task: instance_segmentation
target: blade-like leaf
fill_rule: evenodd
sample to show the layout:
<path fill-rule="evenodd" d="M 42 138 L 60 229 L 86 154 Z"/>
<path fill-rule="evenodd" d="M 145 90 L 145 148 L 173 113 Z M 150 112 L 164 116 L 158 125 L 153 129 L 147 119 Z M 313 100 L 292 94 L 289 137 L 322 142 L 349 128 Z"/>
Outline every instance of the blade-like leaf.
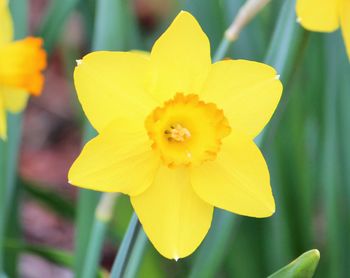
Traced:
<path fill-rule="evenodd" d="M 314 274 L 318 264 L 320 258 L 320 254 L 318 250 L 314 249 L 307 252 L 303 254 L 299 257 L 289 264 L 268 277 L 269 278 L 309 278 L 313 277 Z"/>
<path fill-rule="evenodd" d="M 35 199 L 49 208 L 59 215 L 65 218 L 72 219 L 75 217 L 75 209 L 72 203 L 65 198 L 60 196 L 55 192 L 51 190 L 42 188 L 34 185 L 29 182 L 22 180 L 21 185 L 22 187 L 29 196 Z"/>
<path fill-rule="evenodd" d="M 56 42 L 59 38 L 62 32 L 66 22 L 72 12 L 80 0 L 61 0 L 57 1 L 55 0 L 51 2 L 44 19 L 42 22 L 41 27 L 39 31 L 39 35 L 44 38 L 44 46 L 47 52 L 50 53 L 53 51 L 54 46 Z"/>

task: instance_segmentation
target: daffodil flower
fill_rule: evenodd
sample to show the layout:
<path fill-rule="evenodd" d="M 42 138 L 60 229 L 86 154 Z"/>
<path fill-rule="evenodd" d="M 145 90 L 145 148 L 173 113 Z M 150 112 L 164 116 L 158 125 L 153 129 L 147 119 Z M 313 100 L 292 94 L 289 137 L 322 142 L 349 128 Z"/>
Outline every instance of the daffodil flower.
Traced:
<path fill-rule="evenodd" d="M 28 37 L 22 40 L 13 41 L 13 25 L 11 16 L 9 10 L 7 0 L 0 0 L 0 138 L 6 139 L 6 111 L 17 113 L 23 110 L 26 104 L 29 94 L 39 95 L 42 89 L 44 78 L 41 72 L 46 67 L 46 56 L 45 52 L 42 48 L 42 41 L 40 38 Z"/>
<path fill-rule="evenodd" d="M 167 258 L 176 259 L 188 256 L 197 248 L 207 233 L 211 224 L 214 206 L 234 213 L 255 217 L 268 217 L 274 213 L 275 206 L 270 184 L 268 168 L 261 153 L 253 141 L 270 119 L 280 99 L 282 86 L 274 69 L 264 64 L 242 60 L 226 60 L 211 64 L 209 40 L 193 16 L 187 12 L 181 12 L 162 36 L 155 42 L 150 55 L 136 52 L 114 52 L 100 51 L 89 54 L 79 61 L 74 73 L 74 79 L 79 99 L 88 118 L 98 132 L 97 136 L 86 144 L 82 152 L 69 170 L 69 182 L 74 185 L 103 192 L 121 192 L 130 196 L 132 205 L 148 237 L 158 251 Z"/>
<path fill-rule="evenodd" d="M 298 18 L 298 22 L 306 29 L 311 31 L 322 32 L 332 32 L 336 30 L 341 27 L 344 40 L 348 55 L 350 59 L 350 0 L 297 0 L 296 10 Z"/>

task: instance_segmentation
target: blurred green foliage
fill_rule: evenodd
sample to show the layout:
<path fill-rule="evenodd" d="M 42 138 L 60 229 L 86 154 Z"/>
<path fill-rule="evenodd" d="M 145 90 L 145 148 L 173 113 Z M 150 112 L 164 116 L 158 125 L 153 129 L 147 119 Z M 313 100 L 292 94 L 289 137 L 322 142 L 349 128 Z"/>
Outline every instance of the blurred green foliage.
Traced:
<path fill-rule="evenodd" d="M 350 277 L 350 271 L 350 216 L 350 108 L 350 66 L 339 31 L 332 34 L 310 34 L 300 28 L 295 19 L 293 0 L 278 1 L 273 0 L 243 31 L 238 41 L 233 44 L 227 55 L 232 58 L 240 58 L 263 61 L 276 67 L 284 84 L 284 96 L 278 109 L 260 141 L 270 169 L 272 186 L 277 206 L 276 214 L 268 219 L 254 219 L 237 216 L 217 210 L 210 232 L 200 248 L 190 257 L 177 262 L 166 260 L 157 253 L 149 242 L 145 242 L 145 251 L 137 277 L 266 277 L 308 249 L 318 248 L 322 255 L 316 277 Z M 7 235 L 5 240 L 0 239 L 0 246 L 8 253 L 1 270 L 5 270 L 10 277 L 16 277 L 16 252 L 30 252 L 56 263 L 75 270 L 79 277 L 88 242 L 96 205 L 100 194 L 85 190 L 80 191 L 76 207 L 53 192 L 39 189 L 29 184 L 15 183 L 16 173 L 15 166 L 20 135 L 11 126 L 20 126 L 21 116 L 11 116 L 9 127 L 10 146 L 0 143 L 1 161 L 1 214 L 0 236 Z M 81 16 L 85 37 L 85 45 L 67 49 L 63 53 L 67 60 L 78 59 L 90 49 L 109 49 L 118 50 L 139 49 L 148 50 L 153 41 L 166 27 L 178 10 L 187 9 L 195 15 L 210 39 L 213 54 L 219 45 L 225 30 L 244 1 L 240 0 L 189 0 L 176 2 L 167 14 L 156 17 L 156 24 L 150 28 L 140 28 L 135 11 L 127 0 L 109 0 L 115 8 L 107 8 L 108 0 L 71 1 L 52 1 L 38 31 L 45 38 L 45 47 L 51 54 L 56 48 L 63 47 L 60 41 L 70 17 L 77 14 Z M 4 206 L 11 198 L 11 211 L 16 212 L 21 201 L 21 192 L 26 192 L 26 196 L 39 201 L 69 220 L 75 217 L 76 231 L 76 249 L 74 255 L 45 247 L 29 245 L 22 242 L 21 236 L 12 231 L 20 231 L 14 218 L 7 222 L 4 215 L 10 210 Z M 128 225 L 132 212 L 128 199 L 123 196 L 117 202 L 113 219 L 107 232 L 107 238 L 118 248 Z M 16 26 L 17 38 L 25 35 L 26 7 L 23 0 L 11 0 Z M 309 277 L 295 274 L 305 262 L 298 260 L 270 277 Z M 94 130 L 88 126 L 85 130 L 84 141 L 94 136 Z M 71 79 L 74 65 L 67 62 L 67 78 Z"/>

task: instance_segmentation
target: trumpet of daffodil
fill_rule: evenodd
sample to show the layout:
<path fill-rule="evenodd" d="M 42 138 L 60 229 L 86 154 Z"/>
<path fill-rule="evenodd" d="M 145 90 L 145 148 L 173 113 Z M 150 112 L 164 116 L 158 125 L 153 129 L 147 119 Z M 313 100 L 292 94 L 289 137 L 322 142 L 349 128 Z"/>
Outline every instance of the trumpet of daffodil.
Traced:
<path fill-rule="evenodd" d="M 88 118 L 99 134 L 87 144 L 69 171 L 69 182 L 74 185 L 103 192 L 121 192 L 130 196 L 132 205 L 148 237 L 158 251 L 167 258 L 178 259 L 189 255 L 198 247 L 210 228 L 214 206 L 234 213 L 255 217 L 268 217 L 274 213 L 275 207 L 270 185 L 269 172 L 263 157 L 253 140 L 270 119 L 280 99 L 282 87 L 274 69 L 264 64 L 242 60 L 226 60 L 211 64 L 209 40 L 193 16 L 187 12 L 181 12 L 162 36 L 155 43 L 149 56 L 140 52 L 114 52 L 100 51 L 89 54 L 79 61 L 74 73 L 74 79 L 79 99 Z"/>
<path fill-rule="evenodd" d="M 344 40 L 348 55 L 350 59 L 350 0 L 297 0 L 296 9 L 297 14 L 298 18 L 298 22 L 306 29 L 311 31 L 324 32 L 332 32 L 336 30 L 341 27 Z"/>
<path fill-rule="evenodd" d="M 45 52 L 42 48 L 42 40 L 39 38 L 28 37 L 22 40 L 13 41 L 13 22 L 9 10 L 7 0 L 0 0 L 0 138 L 6 139 L 6 111 L 17 113 L 23 110 L 27 102 L 29 94 L 35 95 L 39 95 L 42 89 L 44 78 L 41 72 L 46 67 L 46 56 Z"/>

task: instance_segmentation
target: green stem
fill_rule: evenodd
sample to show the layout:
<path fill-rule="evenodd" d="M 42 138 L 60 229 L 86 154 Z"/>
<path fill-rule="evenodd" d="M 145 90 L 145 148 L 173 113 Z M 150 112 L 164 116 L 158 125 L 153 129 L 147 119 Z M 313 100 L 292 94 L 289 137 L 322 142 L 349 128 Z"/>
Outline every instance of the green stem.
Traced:
<path fill-rule="evenodd" d="M 118 194 L 114 193 L 104 193 L 101 197 L 95 213 L 95 217 L 92 230 L 91 232 L 91 236 L 88 243 L 87 252 L 83 266 L 82 277 L 87 278 L 92 278 L 96 277 L 97 272 L 100 259 L 101 255 L 101 252 L 106 231 L 112 215 L 112 211 Z"/>
<path fill-rule="evenodd" d="M 139 266 L 143 257 L 144 252 L 148 241 L 147 237 L 143 230 L 144 229 L 140 229 L 137 235 L 136 242 L 135 241 L 134 251 L 131 253 L 129 261 L 126 268 L 124 277 L 127 278 L 131 278 L 136 277 Z"/>
<path fill-rule="evenodd" d="M 213 57 L 213 62 L 216 62 L 224 58 L 228 51 L 230 46 L 233 42 L 229 40 L 224 36 L 221 41 Z"/>
<path fill-rule="evenodd" d="M 141 229 L 141 226 L 135 213 L 133 213 L 132 217 L 129 224 L 127 231 L 123 239 L 119 250 L 113 265 L 110 278 L 117 278 L 122 277 L 125 272 L 128 263 L 131 256 L 134 256 L 135 248 L 134 250 L 136 240 Z M 141 254 L 140 250 L 143 251 L 143 248 L 138 247 L 138 253 Z"/>
<path fill-rule="evenodd" d="M 0 171 L 1 169 L 0 178 L 1 178 L 0 183 L 0 277 L 2 278 L 3 276 L 4 269 L 3 268 L 4 263 L 3 252 L 4 244 L 5 224 L 5 214 L 6 210 L 5 209 L 5 198 L 4 198 L 6 193 L 5 180 L 5 167 L 6 163 L 5 146 L 4 142 L 0 142 Z"/>
<path fill-rule="evenodd" d="M 0 139 L 0 215 L 0 277 L 6 277 L 5 272 L 4 257 L 4 243 L 7 226 L 7 221 L 11 212 L 9 208 L 11 204 L 12 206 L 14 193 L 16 189 L 16 173 L 19 147 L 21 135 L 22 119 L 22 114 L 12 115 L 8 114 L 7 120 L 8 132 L 8 140 L 5 142 Z M 27 1 L 23 0 L 10 0 L 10 8 L 14 23 L 15 39 L 23 38 L 27 32 Z"/>
<path fill-rule="evenodd" d="M 1 202 L 0 209 L 0 273 L 5 273 L 9 274 L 13 271 L 14 267 L 9 270 L 8 267 L 12 264 L 9 264 L 10 258 L 16 258 L 16 254 L 8 254 L 4 244 L 8 232 L 11 225 L 15 223 L 10 217 L 14 214 L 13 209 L 17 210 L 18 205 L 15 201 L 15 193 L 17 190 L 17 168 L 18 154 L 21 136 L 22 118 L 22 114 L 13 115 L 8 113 L 7 117 L 8 133 L 8 138 L 6 142 L 2 141 L 0 142 L 1 164 L 1 168 L 0 195 L 1 193 L 0 202 Z"/>
<path fill-rule="evenodd" d="M 4 243 L 9 217 L 11 212 L 10 208 L 13 204 L 14 196 L 17 186 L 16 180 L 17 180 L 17 170 L 18 155 L 21 136 L 22 118 L 22 114 L 13 115 L 7 114 L 8 137 L 6 142 L 0 141 L 1 164 L 1 168 L 0 195 L 1 193 L 0 202 L 1 200 L 0 214 L 0 272 L 4 271 L 4 262 L 5 258 L 4 253 Z"/>

